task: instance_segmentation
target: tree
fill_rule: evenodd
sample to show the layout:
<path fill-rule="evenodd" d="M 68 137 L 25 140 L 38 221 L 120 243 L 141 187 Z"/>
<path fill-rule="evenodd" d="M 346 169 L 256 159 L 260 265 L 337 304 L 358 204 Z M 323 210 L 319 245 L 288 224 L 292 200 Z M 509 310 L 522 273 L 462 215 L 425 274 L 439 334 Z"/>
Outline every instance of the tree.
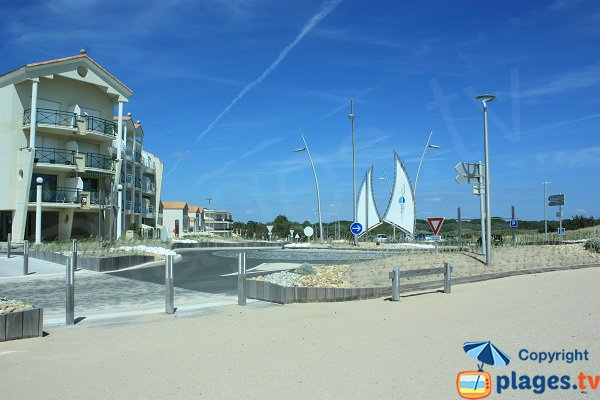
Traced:
<path fill-rule="evenodd" d="M 273 232 L 276 237 L 284 238 L 288 236 L 290 227 L 291 227 L 291 223 L 286 216 L 282 215 L 278 215 L 272 223 L 273 227 Z"/>

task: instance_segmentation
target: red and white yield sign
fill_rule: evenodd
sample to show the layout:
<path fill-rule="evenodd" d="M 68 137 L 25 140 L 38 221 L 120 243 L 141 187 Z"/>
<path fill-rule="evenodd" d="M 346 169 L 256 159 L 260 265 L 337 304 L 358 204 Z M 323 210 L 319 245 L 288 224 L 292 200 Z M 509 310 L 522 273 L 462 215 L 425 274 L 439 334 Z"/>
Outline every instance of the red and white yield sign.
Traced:
<path fill-rule="evenodd" d="M 430 217 L 432 218 L 427 218 L 428 223 L 434 235 L 438 235 L 438 233 L 443 224 L 445 219 L 442 217 Z"/>

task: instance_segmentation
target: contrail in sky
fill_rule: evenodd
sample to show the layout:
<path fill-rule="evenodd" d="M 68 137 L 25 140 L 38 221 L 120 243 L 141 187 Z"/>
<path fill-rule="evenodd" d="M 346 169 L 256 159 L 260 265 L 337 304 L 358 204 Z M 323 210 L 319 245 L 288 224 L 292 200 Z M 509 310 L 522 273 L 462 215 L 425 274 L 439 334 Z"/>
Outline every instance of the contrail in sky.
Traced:
<path fill-rule="evenodd" d="M 197 144 L 221 119 L 227 112 L 253 88 L 259 84 L 275 70 L 288 54 L 304 37 L 308 33 L 339 4 L 343 0 L 331 0 L 326 3 L 322 9 L 313 16 L 311 18 L 304 26 L 297 36 L 288 46 L 284 48 L 270 66 L 257 78 L 246 85 L 240 92 L 217 116 L 197 138 L 195 142 Z"/>

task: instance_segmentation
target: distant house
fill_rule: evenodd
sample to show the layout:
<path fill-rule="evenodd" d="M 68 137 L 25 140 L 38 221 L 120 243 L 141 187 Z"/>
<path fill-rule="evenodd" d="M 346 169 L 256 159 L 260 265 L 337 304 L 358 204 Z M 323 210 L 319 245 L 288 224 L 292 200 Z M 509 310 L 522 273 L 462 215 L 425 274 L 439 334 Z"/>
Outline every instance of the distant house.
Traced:
<path fill-rule="evenodd" d="M 169 232 L 169 237 L 173 237 L 181 235 L 183 233 L 189 232 L 190 228 L 189 212 L 189 208 L 186 202 L 170 202 L 162 201 L 160 206 L 162 215 L 162 224 Z"/>
<path fill-rule="evenodd" d="M 189 232 L 197 232 L 204 231 L 205 226 L 204 223 L 204 208 L 197 206 L 189 206 L 188 210 L 188 214 L 190 223 Z"/>

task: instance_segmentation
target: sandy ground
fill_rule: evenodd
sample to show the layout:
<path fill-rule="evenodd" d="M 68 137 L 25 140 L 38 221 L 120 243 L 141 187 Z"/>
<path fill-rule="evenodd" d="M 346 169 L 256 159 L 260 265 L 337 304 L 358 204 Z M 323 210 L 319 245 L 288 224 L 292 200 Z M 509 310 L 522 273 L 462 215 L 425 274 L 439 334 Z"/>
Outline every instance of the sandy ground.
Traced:
<path fill-rule="evenodd" d="M 456 372 L 475 369 L 475 361 L 462 351 L 462 342 L 490 340 L 513 358 L 509 367 L 485 367 L 492 375 L 493 399 L 507 398 L 598 399 L 600 391 L 581 390 L 547 391 L 542 397 L 529 391 L 507 390 L 502 395 L 495 394 L 497 374 L 570 375 L 574 383 L 580 371 L 593 375 L 600 375 L 599 302 L 600 267 L 514 277 L 456 286 L 452 294 L 432 293 L 405 296 L 397 304 L 383 299 L 341 303 L 297 304 L 256 308 L 229 306 L 190 316 L 149 315 L 130 323 L 109 323 L 58 328 L 50 331 L 48 337 L 0 343 L 0 369 L 2 398 L 11 399 L 168 399 L 429 399 L 458 399 L 455 387 Z M 520 349 L 532 351 L 588 350 L 590 360 L 572 363 L 541 364 L 518 359 Z"/>
<path fill-rule="evenodd" d="M 471 276 L 499 272 L 537 268 L 542 268 L 591 264 L 600 264 L 600 254 L 583 249 L 583 243 L 564 245 L 522 246 L 504 246 L 494 247 L 492 253 L 492 267 L 486 267 L 485 262 L 485 257 L 476 253 L 466 252 L 410 252 L 396 253 L 385 258 L 366 262 L 352 264 L 351 268 L 346 268 L 346 280 L 356 287 L 381 286 L 390 286 L 390 281 L 388 274 L 394 267 L 399 266 L 401 270 L 406 270 L 436 267 L 442 267 L 445 262 L 449 262 L 453 267 L 453 277 Z M 429 278 L 412 278 L 412 281 L 421 281 Z M 430 278 L 439 280 L 439 276 Z"/>

